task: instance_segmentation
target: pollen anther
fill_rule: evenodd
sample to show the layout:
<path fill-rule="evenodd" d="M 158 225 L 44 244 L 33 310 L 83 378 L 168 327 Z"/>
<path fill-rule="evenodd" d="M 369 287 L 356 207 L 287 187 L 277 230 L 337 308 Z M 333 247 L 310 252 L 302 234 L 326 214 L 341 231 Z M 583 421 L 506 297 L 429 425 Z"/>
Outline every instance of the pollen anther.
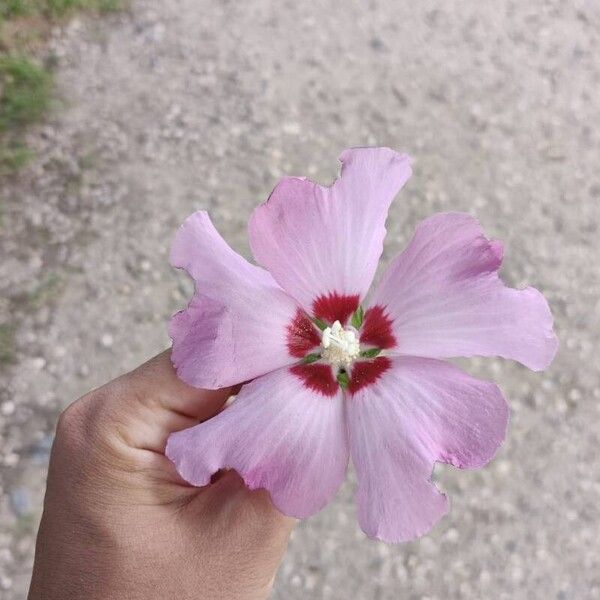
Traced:
<path fill-rule="evenodd" d="M 331 327 L 327 327 L 323 330 L 322 335 L 321 345 L 323 349 L 322 354 L 322 358 L 326 360 L 336 367 L 348 367 L 360 353 L 360 347 L 358 338 L 356 332 L 353 328 L 348 328 L 344 329 L 339 321 L 335 321 Z"/>

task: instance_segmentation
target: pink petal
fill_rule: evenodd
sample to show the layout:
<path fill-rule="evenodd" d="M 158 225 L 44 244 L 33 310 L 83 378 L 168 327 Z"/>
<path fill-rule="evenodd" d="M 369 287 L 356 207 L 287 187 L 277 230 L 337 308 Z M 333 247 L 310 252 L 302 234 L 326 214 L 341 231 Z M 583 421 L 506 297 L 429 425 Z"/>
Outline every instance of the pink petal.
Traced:
<path fill-rule="evenodd" d="M 249 263 L 230 248 L 217 232 L 206 212 L 200 211 L 190 216 L 179 229 L 172 246 L 171 259 L 173 266 L 186 270 L 195 281 L 196 292 L 187 309 L 175 315 L 169 324 L 169 334 L 173 340 L 172 359 L 180 378 L 190 385 L 210 389 L 224 387 L 242 382 L 297 361 L 294 351 L 294 342 L 298 346 L 300 337 L 304 336 L 304 347 L 309 347 L 311 342 L 306 333 L 300 334 L 295 330 L 294 320 L 299 309 L 296 304 L 275 282 L 268 272 Z"/>
<path fill-rule="evenodd" d="M 502 258 L 502 247 L 499 242 L 486 240 L 478 221 L 465 213 L 441 213 L 428 218 L 419 225 L 412 240 L 404 252 L 395 258 L 385 273 L 372 301 L 372 305 L 382 307 L 394 321 L 392 329 L 397 342 L 396 351 L 403 354 L 439 358 L 495 355 L 517 360 L 535 371 L 549 366 L 559 345 L 553 330 L 552 314 L 544 297 L 534 288 L 519 290 L 506 287 L 497 274 Z"/>
<path fill-rule="evenodd" d="M 351 297 L 363 297 L 370 286 L 382 249 L 387 213 L 391 201 L 411 175 L 410 161 L 407 155 L 401 155 L 387 148 L 355 148 L 341 154 L 342 168 L 340 178 L 330 187 L 324 187 L 304 178 L 286 177 L 278 184 L 267 201 L 254 211 L 249 226 L 250 243 L 256 260 L 271 272 L 276 281 L 301 304 L 307 312 L 314 313 L 314 301 L 333 295 Z"/>
<path fill-rule="evenodd" d="M 352 459 L 357 471 L 359 482 L 357 496 L 359 519 L 362 528 L 369 536 L 391 542 L 409 541 L 426 533 L 448 510 L 448 502 L 430 480 L 434 462 L 440 461 L 462 468 L 480 467 L 490 460 L 505 437 L 508 420 L 508 408 L 499 389 L 494 384 L 475 379 L 453 366 L 442 361 L 409 357 L 394 357 L 390 370 L 374 384 L 351 395 L 347 401 L 347 415 Z"/>
<path fill-rule="evenodd" d="M 268 490 L 276 507 L 286 515 L 303 518 L 315 513 L 331 500 L 344 478 L 348 461 L 348 451 L 342 394 L 339 390 L 333 397 L 320 394 L 306 387 L 301 379 L 288 369 L 282 369 L 261 377 L 244 386 L 233 403 L 217 416 L 199 425 L 171 435 L 167 445 L 166 454 L 174 463 L 181 476 L 192 485 L 205 486 L 216 471 L 225 468 L 236 469 L 250 489 L 264 488 Z"/>

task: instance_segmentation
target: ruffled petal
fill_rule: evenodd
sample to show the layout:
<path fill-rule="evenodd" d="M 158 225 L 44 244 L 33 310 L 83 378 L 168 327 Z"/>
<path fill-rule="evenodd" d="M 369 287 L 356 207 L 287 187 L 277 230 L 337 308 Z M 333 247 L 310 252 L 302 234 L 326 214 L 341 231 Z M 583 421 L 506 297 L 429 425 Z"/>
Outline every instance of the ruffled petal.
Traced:
<path fill-rule="evenodd" d="M 174 463 L 181 476 L 192 485 L 205 486 L 217 470 L 231 468 L 237 471 L 250 489 L 265 488 L 270 492 L 273 503 L 282 513 L 302 519 L 315 513 L 331 500 L 344 478 L 348 461 L 348 447 L 342 394 L 339 390 L 333 395 L 321 394 L 306 386 L 302 377 L 296 375 L 289 369 L 282 369 L 257 379 L 243 387 L 234 402 L 217 416 L 192 428 L 171 435 L 167 445 L 166 454 Z"/>
<path fill-rule="evenodd" d="M 175 315 L 169 324 L 169 334 L 173 341 L 172 359 L 180 378 L 187 383 L 197 387 L 213 389 L 233 385 L 296 362 L 301 351 L 318 342 L 318 336 L 309 332 L 310 322 L 299 315 L 300 310 L 292 299 L 283 291 L 266 271 L 249 263 L 230 248 L 217 232 L 205 211 L 199 211 L 190 216 L 179 229 L 172 246 L 171 265 L 186 270 L 195 281 L 195 294 L 187 309 Z"/>
<path fill-rule="evenodd" d="M 345 151 L 341 156 L 342 168 L 340 178 L 330 187 L 324 187 L 304 178 L 286 177 L 278 184 L 267 201 L 254 211 L 249 226 L 250 245 L 257 262 L 267 268 L 277 282 L 311 314 L 318 312 L 330 313 L 343 323 L 346 312 L 351 313 L 370 286 L 382 251 L 386 219 L 389 205 L 411 174 L 409 157 L 386 148 L 357 148 Z M 330 310 L 330 298 L 334 298 L 335 311 Z M 339 303 L 345 303 L 346 309 Z"/>
<path fill-rule="evenodd" d="M 475 379 L 453 366 L 442 361 L 409 357 L 394 357 L 390 371 L 371 385 L 361 389 L 347 399 L 347 414 L 351 454 L 359 480 L 357 496 L 359 521 L 367 535 L 390 542 L 402 542 L 414 539 L 426 533 L 448 510 L 448 502 L 430 480 L 435 461 L 448 463 L 460 468 L 480 467 L 490 460 L 505 437 L 509 414 L 507 405 L 498 387 L 491 383 Z"/>
<path fill-rule="evenodd" d="M 467 214 L 455 213 L 441 213 L 428 218 L 419 225 L 408 247 L 391 262 L 370 304 L 383 308 L 393 321 L 392 330 L 397 343 L 395 351 L 402 354 L 438 358 L 479 356 L 498 356 L 516 360 L 534 370 L 544 369 L 551 363 L 559 344 L 553 330 L 553 319 L 545 298 L 534 288 L 519 290 L 506 287 L 497 273 L 502 260 L 502 244 L 486 239 L 477 220 Z"/>

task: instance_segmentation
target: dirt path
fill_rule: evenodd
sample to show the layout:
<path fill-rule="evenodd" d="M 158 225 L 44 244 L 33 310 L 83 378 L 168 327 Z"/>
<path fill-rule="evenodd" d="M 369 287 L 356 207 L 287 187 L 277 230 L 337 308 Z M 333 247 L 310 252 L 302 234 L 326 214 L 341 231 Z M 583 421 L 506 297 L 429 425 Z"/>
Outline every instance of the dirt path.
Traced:
<path fill-rule="evenodd" d="M 508 441 L 495 461 L 481 473 L 439 468 L 440 485 L 451 493 L 454 511 L 420 543 L 394 547 L 365 540 L 355 522 L 351 481 L 328 509 L 298 527 L 277 581 L 275 599 L 540 599 L 600 598 L 600 547 L 596 530 L 600 519 L 599 409 L 600 389 L 597 353 L 592 352 L 600 321 L 598 258 L 600 77 L 600 10 L 590 2 L 477 2 L 456 10 L 436 2 L 346 2 L 327 12 L 313 3 L 258 1 L 252 3 L 136 0 L 131 12 L 97 21 L 76 20 L 54 41 L 63 106 L 52 121 L 29 135 L 39 157 L 18 180 L 2 184 L 6 204 L 0 248 L 0 321 L 19 324 L 14 346 L 16 363 L 0 373 L 0 599 L 15 600 L 25 597 L 53 423 L 59 410 L 85 391 L 137 364 L 166 346 L 165 319 L 185 302 L 191 287 L 168 268 L 167 251 L 175 227 L 192 210 L 207 207 L 224 237 L 246 255 L 245 222 L 282 174 L 306 174 L 326 183 L 336 174 L 338 152 L 348 145 L 383 144 L 410 151 L 416 161 L 415 176 L 391 213 L 386 258 L 399 249 L 418 220 L 438 210 L 468 210 L 478 215 L 488 232 L 508 242 L 504 277 L 512 284 L 530 283 L 544 290 L 553 307 L 563 347 L 553 367 L 546 374 L 532 374 L 510 363 L 471 361 L 471 371 L 496 378 L 509 399 L 514 412 Z"/>

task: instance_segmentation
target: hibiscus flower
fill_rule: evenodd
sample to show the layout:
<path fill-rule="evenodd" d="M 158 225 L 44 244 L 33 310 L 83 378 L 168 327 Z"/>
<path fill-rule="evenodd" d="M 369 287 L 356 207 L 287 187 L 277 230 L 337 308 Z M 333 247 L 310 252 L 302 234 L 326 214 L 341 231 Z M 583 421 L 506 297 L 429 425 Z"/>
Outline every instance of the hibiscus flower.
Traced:
<path fill-rule="evenodd" d="M 220 388 L 245 382 L 234 401 L 214 418 L 171 436 L 165 451 L 183 478 L 194 486 L 208 486 L 215 471 L 235 468 L 250 489 L 265 488 L 282 514 L 303 518 L 316 513 L 330 501 L 344 479 L 350 456 L 358 476 L 358 519 L 368 536 L 392 542 L 409 541 L 427 532 L 448 510 L 448 500 L 430 480 L 436 460 L 462 468 L 479 468 L 492 458 L 505 436 L 510 411 L 497 385 L 474 378 L 443 359 L 474 356 L 498 356 L 516 360 L 536 371 L 549 366 L 557 349 L 551 313 L 543 296 L 533 288 L 518 290 L 506 287 L 497 274 L 502 260 L 502 243 L 486 239 L 476 218 L 462 213 L 437 213 L 419 224 L 407 248 L 391 262 L 369 299 L 365 300 L 382 252 L 387 213 L 392 200 L 411 175 L 410 158 L 386 148 L 356 148 L 343 152 L 341 176 L 328 188 L 303 178 L 285 177 L 251 217 L 248 236 L 257 267 L 234 252 L 218 234 L 205 211 L 192 214 L 180 228 L 172 246 L 171 263 L 187 271 L 195 282 L 195 293 L 188 307 L 171 319 L 172 359 L 180 379 L 199 388 Z"/>

